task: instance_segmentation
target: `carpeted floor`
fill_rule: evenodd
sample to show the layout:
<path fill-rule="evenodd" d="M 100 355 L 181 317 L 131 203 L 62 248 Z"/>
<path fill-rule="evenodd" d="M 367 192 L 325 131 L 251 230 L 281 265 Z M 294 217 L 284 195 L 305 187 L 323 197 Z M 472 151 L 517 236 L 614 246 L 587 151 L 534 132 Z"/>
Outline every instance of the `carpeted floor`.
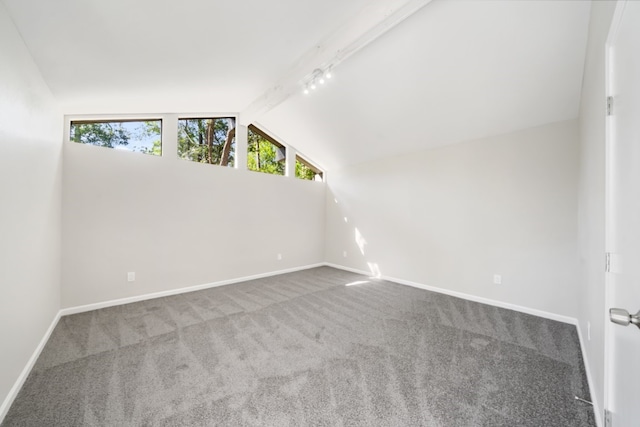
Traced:
<path fill-rule="evenodd" d="M 62 317 L 6 418 L 2 426 L 261 426 L 338 425 L 389 426 L 564 426 L 595 426 L 591 407 L 574 399 L 574 395 L 590 399 L 576 330 L 574 326 L 324 267 L 305 271 Z"/>

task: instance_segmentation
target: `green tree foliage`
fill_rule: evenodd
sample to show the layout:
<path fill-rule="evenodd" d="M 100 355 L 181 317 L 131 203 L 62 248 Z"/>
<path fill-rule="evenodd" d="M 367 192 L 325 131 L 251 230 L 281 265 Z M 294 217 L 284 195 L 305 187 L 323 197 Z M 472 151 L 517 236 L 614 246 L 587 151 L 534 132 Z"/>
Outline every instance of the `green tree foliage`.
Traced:
<path fill-rule="evenodd" d="M 181 119 L 178 123 L 178 153 L 179 157 L 193 161 L 203 163 L 216 164 L 226 166 L 234 166 L 234 160 L 235 124 L 233 118 L 197 118 L 195 119 Z"/>
<path fill-rule="evenodd" d="M 142 153 L 160 156 L 162 155 L 162 147 L 161 140 L 159 139 L 154 141 L 152 147 L 150 148 L 143 147 L 141 150 Z"/>
<path fill-rule="evenodd" d="M 316 175 L 315 171 L 310 168 L 306 165 L 300 162 L 301 161 L 296 161 L 296 177 L 301 179 L 310 180 L 315 180 L 315 175 Z"/>
<path fill-rule="evenodd" d="M 111 148 L 126 147 L 127 150 L 141 152 L 154 155 L 161 155 L 162 148 L 161 139 L 161 120 L 153 120 L 151 121 L 133 121 L 91 122 L 72 122 L 70 130 L 70 140 L 79 143 Z"/>
<path fill-rule="evenodd" d="M 280 175 L 285 175 L 285 163 L 284 159 L 278 159 L 278 148 L 270 141 L 259 134 L 248 129 L 248 147 L 247 166 L 249 170 Z"/>
<path fill-rule="evenodd" d="M 143 153 L 148 154 L 162 156 L 162 149 L 161 136 L 162 132 L 161 125 L 162 121 L 145 121 L 143 127 L 140 131 L 141 135 L 139 136 L 144 139 L 155 138 L 152 147 L 150 148 L 143 147 L 141 150 Z"/>
<path fill-rule="evenodd" d="M 123 123 L 119 122 L 91 123 L 77 122 L 79 123 L 72 123 L 70 131 L 70 137 L 71 141 L 80 143 L 113 148 L 117 146 L 125 146 L 129 144 L 130 135 L 128 131 L 123 127 Z"/>
<path fill-rule="evenodd" d="M 231 118 L 197 118 L 195 119 L 179 119 L 178 124 L 178 156 L 196 162 L 230 166 L 234 166 L 235 142 L 235 120 Z M 70 139 L 75 142 L 111 148 L 126 147 L 130 150 L 158 156 L 162 155 L 162 120 L 148 120 L 150 121 L 71 122 Z M 280 175 L 285 175 L 284 147 L 280 147 L 257 128 L 255 132 L 249 126 L 248 133 L 248 148 L 247 165 L 249 170 Z M 315 170 L 296 159 L 296 177 L 301 179 L 315 180 L 316 174 Z"/>

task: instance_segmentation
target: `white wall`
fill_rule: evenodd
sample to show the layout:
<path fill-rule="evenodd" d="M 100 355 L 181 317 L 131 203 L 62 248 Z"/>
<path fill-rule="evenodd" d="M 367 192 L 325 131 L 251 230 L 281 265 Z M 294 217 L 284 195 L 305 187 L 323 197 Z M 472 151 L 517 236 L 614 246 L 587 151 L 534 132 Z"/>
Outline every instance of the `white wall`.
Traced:
<path fill-rule="evenodd" d="M 577 220 L 578 130 L 576 121 L 568 121 L 398 157 L 394 156 L 391 147 L 389 158 L 330 173 L 327 200 L 327 231 L 326 258 L 330 262 L 368 271 L 368 263 L 377 264 L 380 274 L 566 316 L 577 317 Z M 493 273 L 502 274 L 503 285 L 493 285 Z M 357 242 L 358 231 L 365 241 L 362 254 Z"/>
<path fill-rule="evenodd" d="M 63 307 L 71 307 L 292 268 L 324 262 L 324 216 L 325 184 L 180 160 L 175 154 L 175 145 L 165 140 L 165 156 L 159 157 L 68 142 L 64 144 L 63 239 Z M 136 272 L 136 282 L 127 282 L 127 272 Z M 282 253 L 282 261 L 277 260 L 277 253 Z"/>
<path fill-rule="evenodd" d="M 2 2 L 0 2 L 0 341 L 3 347 L 0 351 L 0 406 L 6 398 L 55 316 L 60 306 L 60 219 L 62 116 L 58 111 L 51 95 Z M 0 421 L 3 415 L 4 405 L 0 410 Z"/>
<path fill-rule="evenodd" d="M 579 214 L 580 296 L 580 307 L 579 318 L 586 354 L 590 367 L 595 394 L 594 398 L 599 405 L 599 410 L 603 409 L 604 393 L 604 332 L 605 294 L 604 290 L 605 214 L 605 44 L 616 3 L 612 2 L 597 1 L 592 4 L 587 53 L 583 85 L 579 124 L 580 134 Z M 587 321 L 591 326 L 591 341 L 587 336 Z"/>

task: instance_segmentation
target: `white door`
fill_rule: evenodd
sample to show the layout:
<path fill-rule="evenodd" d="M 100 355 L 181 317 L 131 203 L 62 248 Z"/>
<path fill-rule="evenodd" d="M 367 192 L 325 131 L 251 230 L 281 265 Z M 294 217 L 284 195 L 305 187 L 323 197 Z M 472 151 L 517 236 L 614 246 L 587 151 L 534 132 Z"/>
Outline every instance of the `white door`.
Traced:
<path fill-rule="evenodd" d="M 607 276 L 606 291 L 607 307 L 627 310 L 633 316 L 640 308 L 640 1 L 620 1 L 617 5 L 607 45 L 607 89 L 612 101 L 612 108 L 607 120 L 607 251 L 611 253 L 610 272 Z M 605 406 L 611 413 L 612 427 L 640 427 L 640 328 L 632 323 L 626 326 L 607 321 L 606 333 Z M 620 311 L 617 317 L 618 322 L 624 324 L 634 320 Z"/>

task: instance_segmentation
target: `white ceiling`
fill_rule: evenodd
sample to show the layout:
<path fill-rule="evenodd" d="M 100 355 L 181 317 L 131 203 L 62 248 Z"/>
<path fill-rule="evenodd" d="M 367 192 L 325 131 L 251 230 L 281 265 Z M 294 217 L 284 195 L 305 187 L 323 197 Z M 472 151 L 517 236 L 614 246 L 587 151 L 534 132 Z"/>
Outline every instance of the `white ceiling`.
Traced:
<path fill-rule="evenodd" d="M 331 83 L 309 95 L 297 94 L 259 119 L 262 124 L 328 170 L 383 157 L 498 134 L 578 117 L 586 45 L 590 3 L 581 1 L 446 1 L 436 0 L 339 66 Z"/>
<path fill-rule="evenodd" d="M 333 82 L 307 97 L 299 91 L 257 117 L 257 122 L 327 170 L 382 157 L 497 134 L 577 117 L 590 11 L 590 1 L 436 0 L 421 8 L 425 0 L 270 0 L 223 1 L 219 0 L 3 0 L 49 86 L 66 113 L 240 112 L 284 82 L 298 81 L 292 70 L 312 61 L 330 35 L 353 33 L 351 23 L 365 24 L 361 32 L 375 24 L 365 12 L 377 7 L 377 16 L 387 16 L 404 5 L 411 4 L 419 11 L 336 66 Z"/>
<path fill-rule="evenodd" d="M 66 112 L 72 113 L 119 112 L 139 112 L 151 109 L 162 111 L 199 111 L 238 112 L 263 92 L 303 54 L 319 40 L 361 9 L 368 0 L 325 0 L 321 2 L 306 0 L 244 0 L 240 1 L 198 0 L 3 0 L 46 81 Z"/>

